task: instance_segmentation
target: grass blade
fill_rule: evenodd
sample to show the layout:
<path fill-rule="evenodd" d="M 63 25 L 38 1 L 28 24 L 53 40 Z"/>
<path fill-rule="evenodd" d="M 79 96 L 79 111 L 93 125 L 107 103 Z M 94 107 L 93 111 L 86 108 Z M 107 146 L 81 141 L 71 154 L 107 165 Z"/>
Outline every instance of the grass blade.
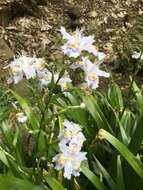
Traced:
<path fill-rule="evenodd" d="M 104 185 L 94 173 L 90 171 L 87 167 L 83 166 L 82 166 L 81 170 L 82 168 L 82 172 L 89 180 L 97 189 L 98 190 L 107 190 L 107 189 Z"/>
<path fill-rule="evenodd" d="M 53 190 L 65 190 L 65 188 L 54 178 L 50 176 L 49 176 L 45 177 L 45 179 L 46 181 Z"/>
<path fill-rule="evenodd" d="M 103 129 L 102 128 L 99 132 L 99 138 L 104 139 L 105 139 L 114 146 L 127 161 L 137 174 L 143 179 L 143 164 L 132 154 L 133 153 L 129 151 L 129 149 L 116 138 L 112 135 Z"/>

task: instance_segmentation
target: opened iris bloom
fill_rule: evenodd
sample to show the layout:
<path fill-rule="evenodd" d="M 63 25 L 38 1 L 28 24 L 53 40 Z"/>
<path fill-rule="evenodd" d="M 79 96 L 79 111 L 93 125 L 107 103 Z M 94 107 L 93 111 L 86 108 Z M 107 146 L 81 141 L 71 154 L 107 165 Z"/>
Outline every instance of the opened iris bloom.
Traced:
<path fill-rule="evenodd" d="M 65 55 L 67 55 L 67 56 L 76 58 L 80 55 L 83 50 L 87 50 L 87 46 L 88 47 L 92 45 L 94 41 L 94 37 L 92 36 L 83 36 L 82 33 L 83 30 L 78 30 L 78 29 L 73 33 L 71 34 L 67 33 L 64 27 L 61 27 L 60 31 L 63 36 L 63 40 L 64 39 L 68 41 L 62 46 L 62 49 Z"/>
<path fill-rule="evenodd" d="M 51 83 L 52 77 L 51 71 L 50 73 L 47 69 L 44 69 L 44 70 L 40 72 L 40 81 L 42 86 L 45 85 L 49 85 L 47 84 Z"/>
<path fill-rule="evenodd" d="M 95 89 L 98 88 L 99 84 L 99 77 L 105 77 L 107 78 L 111 75 L 110 74 L 106 72 L 99 69 L 99 64 L 93 63 L 87 58 L 82 58 L 84 63 L 85 79 L 85 80 L 87 83 L 88 87 L 93 88 L 91 89 Z"/>
<path fill-rule="evenodd" d="M 66 75 L 65 75 L 60 79 L 58 83 L 61 87 L 62 92 L 63 91 L 67 91 L 69 89 L 69 85 L 70 85 L 72 81 L 67 73 Z"/>
<path fill-rule="evenodd" d="M 69 121 L 66 119 L 65 119 L 63 123 L 64 128 L 65 129 L 61 131 L 59 135 L 59 139 L 61 140 L 65 140 L 67 142 L 71 141 L 74 136 L 75 138 L 75 134 L 76 135 L 81 131 L 81 127 L 79 125 Z"/>
<path fill-rule="evenodd" d="M 80 169 L 81 171 L 80 165 L 81 167 L 81 162 L 84 160 L 86 160 L 86 153 L 84 152 L 76 152 L 75 154 L 71 154 L 70 152 L 65 149 L 63 153 L 60 153 L 56 155 L 53 159 L 53 160 L 56 164 L 55 169 L 58 170 L 64 169 L 64 177 L 68 179 L 71 179 L 71 175 L 78 176 L 80 175 Z"/>

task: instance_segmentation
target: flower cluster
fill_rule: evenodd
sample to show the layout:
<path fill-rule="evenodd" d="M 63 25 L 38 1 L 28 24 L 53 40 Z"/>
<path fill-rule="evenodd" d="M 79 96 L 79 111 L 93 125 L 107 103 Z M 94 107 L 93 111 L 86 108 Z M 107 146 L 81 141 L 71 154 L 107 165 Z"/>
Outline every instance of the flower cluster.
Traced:
<path fill-rule="evenodd" d="M 39 58 L 23 56 L 21 56 L 19 57 L 14 59 L 6 68 L 9 68 L 10 70 L 10 76 L 8 79 L 8 83 L 12 83 L 13 82 L 16 84 L 20 82 L 23 78 L 24 77 L 26 77 L 26 79 L 33 79 L 37 77 L 42 85 L 42 86 L 47 85 L 50 83 L 51 83 L 52 77 L 52 75 L 50 71 L 46 68 L 46 64 L 44 60 L 45 59 Z M 62 87 L 61 88 L 62 91 L 66 91 L 68 88 L 68 84 L 71 83 L 71 79 L 70 79 L 68 74 L 66 74 L 59 80 L 58 84 Z M 54 82 L 56 82 L 59 76 L 60 75 L 56 73 L 54 76 Z"/>
<path fill-rule="evenodd" d="M 67 33 L 64 27 L 61 27 L 60 31 L 63 36 L 63 39 L 66 39 L 67 41 L 62 47 L 63 53 L 68 56 L 76 58 L 80 56 L 82 51 L 85 51 L 89 53 L 94 55 L 96 57 L 96 61 L 93 63 L 86 57 L 82 56 L 81 60 L 76 60 L 70 67 L 71 69 L 75 69 L 80 68 L 85 72 L 85 80 L 87 83 L 88 87 L 95 89 L 98 87 L 99 83 L 99 77 L 101 76 L 106 77 L 106 78 L 110 76 L 110 74 L 99 69 L 100 62 L 101 64 L 105 57 L 105 54 L 102 52 L 98 51 L 98 49 L 93 45 L 94 41 L 94 37 L 92 36 L 83 36 L 82 34 L 82 30 L 77 30 L 73 33 L 71 34 Z"/>
<path fill-rule="evenodd" d="M 21 57 L 16 58 L 12 61 L 11 62 L 6 68 L 9 68 L 10 70 L 10 78 L 8 79 L 8 83 L 12 83 L 13 82 L 16 84 L 23 79 L 24 75 L 27 79 L 34 79 L 37 75 L 41 78 L 47 71 L 47 69 L 45 67 L 45 63 L 43 59 L 41 58 L 30 57 L 24 56 L 19 56 Z"/>
<path fill-rule="evenodd" d="M 105 57 L 105 53 L 98 51 L 98 50 L 93 44 L 95 40 L 94 41 L 94 36 L 85 36 L 82 34 L 83 30 L 78 30 L 78 29 L 73 33 L 71 34 L 67 33 L 64 27 L 61 27 L 60 31 L 63 36 L 63 39 L 67 40 L 66 41 L 66 42 L 62 47 L 63 53 L 69 57 L 77 58 L 79 58 L 72 63 L 72 65 L 70 62 L 70 68 L 73 69 L 81 68 L 84 71 L 85 75 L 85 80 L 89 88 L 95 89 L 98 87 L 99 83 L 99 77 L 101 76 L 105 77 L 109 77 L 109 73 L 107 73 L 99 69 L 100 63 L 102 63 Z M 47 68 L 46 65 L 45 60 L 41 58 L 23 56 L 19 56 L 21 57 L 16 58 L 6 67 L 10 69 L 10 76 L 8 80 L 8 84 L 13 82 L 16 84 L 24 78 L 22 77 L 26 77 L 26 79 L 33 79 L 37 77 L 41 83 L 42 87 L 50 83 L 53 78 L 55 83 L 58 79 L 58 83 L 61 87 L 61 90 L 65 93 L 64 91 L 67 91 L 68 88 L 70 83 L 72 82 L 68 74 L 66 74 L 61 78 L 59 79 L 59 75 L 58 73 L 55 73 L 53 77 L 52 74 Z M 85 52 L 87 52 L 92 55 L 95 56 L 95 61 L 94 63 L 90 61 L 90 59 L 83 54 L 82 55 L 80 54 Z"/>
<path fill-rule="evenodd" d="M 78 176 L 80 175 L 80 166 L 82 161 L 85 160 L 86 160 L 86 152 L 80 152 L 81 149 L 84 141 L 85 141 L 85 138 L 83 134 L 79 125 L 72 122 L 70 122 L 67 120 L 65 120 L 63 124 L 64 126 L 64 130 L 61 131 L 59 135 L 59 141 L 60 139 L 59 146 L 61 153 L 57 154 L 53 159 L 54 162 L 56 163 L 55 168 L 57 170 L 64 169 L 64 177 L 68 179 L 71 179 L 71 175 Z"/>

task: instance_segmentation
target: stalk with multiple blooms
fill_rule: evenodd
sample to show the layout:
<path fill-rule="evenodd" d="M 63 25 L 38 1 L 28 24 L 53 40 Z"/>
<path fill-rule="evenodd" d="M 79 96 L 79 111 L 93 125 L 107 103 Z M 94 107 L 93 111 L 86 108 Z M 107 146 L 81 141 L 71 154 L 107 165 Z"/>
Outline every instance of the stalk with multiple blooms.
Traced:
<path fill-rule="evenodd" d="M 57 170 L 64 169 L 64 177 L 68 179 L 71 179 L 71 175 L 78 176 L 80 175 L 80 166 L 82 161 L 85 160 L 86 160 L 86 152 L 80 152 L 81 149 L 85 140 L 85 138 L 82 132 L 81 131 L 81 127 L 78 125 L 72 122 L 70 122 L 67 120 L 65 120 L 63 124 L 64 125 L 64 129 L 60 132 L 59 137 L 60 142 L 59 143 L 60 153 L 56 155 L 53 159 L 54 162 L 56 163 L 55 168 Z"/>
<path fill-rule="evenodd" d="M 109 73 L 103 71 L 99 69 L 100 64 L 104 61 L 105 55 L 103 52 L 99 52 L 97 48 L 93 45 L 94 41 L 94 37 L 92 36 L 83 36 L 82 32 L 84 31 L 82 30 L 77 30 L 73 33 L 71 34 L 67 33 L 64 27 L 61 27 L 60 31 L 63 36 L 63 39 L 67 40 L 66 41 L 66 42 L 62 47 L 62 49 L 63 53 L 69 57 L 78 58 L 78 60 L 75 60 L 70 66 L 71 69 L 75 69 L 80 68 L 84 71 L 85 75 L 85 80 L 87 84 L 88 87 L 92 89 L 96 89 L 99 85 L 99 77 L 101 76 L 106 77 L 110 77 Z M 24 75 L 27 79 L 31 79 L 38 78 L 42 86 L 45 86 L 51 83 L 52 77 L 52 73 L 47 69 L 46 64 L 44 59 L 40 58 L 21 56 L 20 57 L 11 62 L 7 67 L 10 68 L 10 76 L 8 80 L 8 84 L 13 82 L 16 84 L 23 79 Z M 58 84 L 61 86 L 61 90 L 63 91 L 67 90 L 69 85 L 67 85 L 72 83 L 72 82 L 68 74 L 66 74 L 60 79 Z M 84 52 L 91 54 L 95 57 L 95 61 L 96 62 L 92 63 L 89 58 L 84 56 Z M 58 77 L 58 73 L 55 73 L 54 76 L 55 82 Z"/>

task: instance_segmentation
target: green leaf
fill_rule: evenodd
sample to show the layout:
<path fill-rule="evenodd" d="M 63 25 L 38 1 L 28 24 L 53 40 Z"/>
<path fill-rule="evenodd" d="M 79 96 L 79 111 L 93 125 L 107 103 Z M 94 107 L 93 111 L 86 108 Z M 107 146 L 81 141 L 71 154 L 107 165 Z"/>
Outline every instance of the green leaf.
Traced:
<path fill-rule="evenodd" d="M 67 113 L 71 115 L 73 119 L 81 124 L 81 126 L 86 127 L 84 126 L 88 126 L 87 121 L 87 114 L 84 109 L 79 108 L 77 109 L 71 110 Z M 79 98 L 78 96 L 77 98 L 77 94 L 73 93 L 74 94 L 68 93 L 68 99 L 69 99 L 72 106 L 76 106 L 80 105 L 81 101 Z"/>
<path fill-rule="evenodd" d="M 123 100 L 121 91 L 118 85 L 114 83 L 113 82 L 109 88 L 108 93 L 108 98 L 110 103 L 114 109 L 117 108 L 117 109 L 121 109 L 123 106 Z"/>
<path fill-rule="evenodd" d="M 101 139 L 105 139 L 111 143 L 120 153 L 127 161 L 137 174 L 143 179 L 143 165 L 129 150 L 129 149 L 116 138 L 112 135 L 103 129 L 102 128 L 99 132 L 99 136 Z"/>
<path fill-rule="evenodd" d="M 7 158 L 5 154 L 1 149 L 0 151 L 0 159 L 8 168 L 9 166 L 9 164 Z"/>
<path fill-rule="evenodd" d="M 129 139 L 132 134 L 133 132 L 134 134 L 134 129 L 136 122 L 136 117 L 135 119 L 136 116 L 129 110 L 125 110 L 120 120 L 123 127 L 124 127 L 126 134 L 128 137 Z"/>
<path fill-rule="evenodd" d="M 4 140 L 6 141 L 6 144 L 12 148 L 13 148 L 12 145 L 14 136 L 13 135 L 11 128 L 10 129 L 8 121 L 3 121 L 1 126 L 2 128 L 2 132 L 5 138 Z"/>
<path fill-rule="evenodd" d="M 41 129 L 38 141 L 38 148 L 41 153 L 45 153 L 44 152 L 46 148 L 45 137 L 45 135 Z"/>
<path fill-rule="evenodd" d="M 137 122 L 137 124 L 134 132 L 131 137 L 131 140 L 128 147 L 129 147 L 130 150 L 135 154 L 136 154 L 138 153 L 138 149 L 141 144 L 141 143 L 143 139 L 143 115 L 138 118 L 136 118 Z"/>
<path fill-rule="evenodd" d="M 97 166 L 103 175 L 103 176 L 106 180 L 112 190 L 115 190 L 116 188 L 116 184 L 110 175 L 106 170 L 97 159 L 96 157 L 95 159 Z"/>
<path fill-rule="evenodd" d="M 108 130 L 112 133 L 114 134 L 113 130 L 112 129 L 104 115 L 104 114 L 97 103 L 95 98 L 97 97 L 90 96 L 86 97 L 84 96 L 82 97 L 84 102 L 86 106 L 86 107 L 94 119 L 97 125 L 98 129 L 104 128 L 104 129 Z"/>
<path fill-rule="evenodd" d="M 65 190 L 65 188 L 54 178 L 50 176 L 46 176 L 45 179 L 46 181 L 53 190 Z"/>
<path fill-rule="evenodd" d="M 134 81 L 133 84 L 133 90 L 137 99 L 137 102 L 141 112 L 143 113 L 143 97 L 141 93 L 141 91 L 138 87 Z"/>
<path fill-rule="evenodd" d="M 9 189 L 13 190 L 11 189 L 24 190 L 44 190 L 46 189 L 39 186 L 34 185 L 33 183 L 26 180 L 21 179 L 9 176 L 0 176 L 0 186 L 2 190 L 11 190 Z"/>
<path fill-rule="evenodd" d="M 104 185 L 94 173 L 89 170 L 86 166 L 81 166 L 82 173 L 86 176 L 89 180 L 97 189 L 98 190 L 107 190 L 107 189 Z"/>
<path fill-rule="evenodd" d="M 117 158 L 117 190 L 125 190 L 124 179 L 122 168 L 121 159 L 120 160 L 120 155 L 118 155 Z"/>
<path fill-rule="evenodd" d="M 24 111 L 28 118 L 31 125 L 34 130 L 38 129 L 39 127 L 39 121 L 37 117 L 33 111 L 32 112 L 32 107 L 28 101 L 21 97 L 13 91 L 11 90 L 12 93 L 18 101 Z"/>

